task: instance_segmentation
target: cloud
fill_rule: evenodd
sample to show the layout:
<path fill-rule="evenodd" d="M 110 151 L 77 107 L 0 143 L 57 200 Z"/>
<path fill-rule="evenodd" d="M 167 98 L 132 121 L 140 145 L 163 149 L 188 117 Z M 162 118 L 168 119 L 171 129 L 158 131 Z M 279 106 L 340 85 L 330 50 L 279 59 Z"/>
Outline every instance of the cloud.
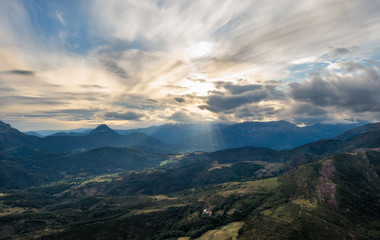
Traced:
<path fill-rule="evenodd" d="M 30 76 L 35 74 L 35 72 L 34 71 L 26 70 L 15 69 L 15 70 L 4 71 L 0 72 L 0 74 L 1 74 L 5 75 L 3 74 L 17 75 L 28 76 L 28 75 Z"/>
<path fill-rule="evenodd" d="M 123 120 L 136 121 L 140 121 L 145 115 L 141 113 L 139 113 L 128 111 L 130 112 L 105 112 L 103 116 L 104 116 L 105 119 L 118 120 Z"/>
<path fill-rule="evenodd" d="M 297 104 L 294 104 L 292 107 L 292 115 L 294 115 L 298 117 L 300 116 L 304 116 L 304 117 L 308 116 L 312 118 L 316 117 L 317 116 L 325 116 L 327 113 L 323 108 L 317 107 L 311 104 L 301 103 Z"/>
<path fill-rule="evenodd" d="M 37 106 L 56 106 L 60 105 L 67 104 L 67 101 L 65 99 L 61 99 L 53 97 L 37 97 L 17 96 L 0 96 L 0 105 L 3 106 L 9 107 L 9 105 L 23 105 L 28 106 L 32 105 Z"/>
<path fill-rule="evenodd" d="M 255 105 L 253 106 L 245 107 L 240 109 L 235 113 L 235 117 L 239 119 L 246 119 L 261 120 L 275 117 L 279 114 L 281 110 L 279 110 L 272 106 L 259 106 Z"/>
<path fill-rule="evenodd" d="M 107 70 L 113 73 L 117 76 L 124 79 L 128 78 L 128 73 L 114 61 L 110 60 L 101 60 L 101 63 L 105 66 Z"/>
<path fill-rule="evenodd" d="M 346 48 L 342 47 L 337 47 L 339 48 L 335 48 L 331 51 L 330 56 L 334 57 L 338 57 L 338 56 L 351 54 L 351 51 Z"/>
<path fill-rule="evenodd" d="M 93 84 L 83 84 L 81 85 L 80 86 L 80 87 L 87 88 L 91 88 L 100 89 L 105 88 L 99 85 Z"/>
<path fill-rule="evenodd" d="M 182 103 L 186 102 L 185 101 L 185 99 L 181 97 L 178 97 L 174 98 L 177 102 Z"/>
<path fill-rule="evenodd" d="M 348 73 L 344 75 L 330 71 L 317 72 L 310 75 L 309 80 L 299 83 L 293 83 L 289 85 L 289 96 L 297 101 L 304 102 L 320 107 L 334 107 L 341 110 L 349 110 L 356 113 L 365 112 L 380 112 L 380 101 L 378 89 L 380 89 L 380 75 L 379 68 L 375 66 L 366 66 L 356 62 L 342 63 L 342 66 Z"/>
<path fill-rule="evenodd" d="M 212 112 L 217 113 L 235 109 L 246 104 L 257 103 L 266 100 L 275 100 L 279 99 L 284 98 L 284 94 L 281 91 L 277 90 L 275 86 L 271 85 L 247 84 L 249 85 L 235 85 L 230 83 L 226 83 L 223 87 L 228 91 L 226 92 L 215 92 L 211 95 L 207 96 L 206 104 L 198 107 L 201 109 L 206 109 Z"/>
<path fill-rule="evenodd" d="M 206 119 L 252 120 L 293 118 L 316 119 L 323 117 L 335 118 L 359 115 L 380 121 L 375 89 L 379 89 L 379 55 L 378 48 L 380 41 L 380 2 L 371 0 L 321 1 L 286 0 L 274 3 L 270 1 L 230 0 L 157 1 L 143 0 L 80 1 L 74 5 L 62 1 L 52 4 L 13 0 L 0 2 L 0 82 L 2 117 L 23 113 L 26 117 L 46 111 L 46 121 L 62 123 L 62 119 L 82 119 L 78 113 L 68 111 L 55 113 L 65 109 L 83 109 L 83 120 L 92 114 L 104 118 L 105 108 L 109 115 L 108 119 L 135 118 L 127 115 L 128 111 L 145 115 L 136 119 L 161 122 L 167 121 L 167 116 L 172 116 L 173 120 L 196 115 Z M 87 114 L 84 109 L 91 109 L 95 105 L 99 110 Z M 28 117 L 17 120 L 27 125 Z M 91 119 L 82 124 L 92 124 Z"/>
<path fill-rule="evenodd" d="M 167 119 L 176 121 L 177 122 L 190 122 L 194 121 L 194 118 L 183 112 L 176 112 L 174 113 L 167 118 Z"/>
<path fill-rule="evenodd" d="M 99 109 L 61 109 L 63 110 L 49 111 L 45 111 L 35 112 L 30 114 L 26 114 L 14 115 L 19 117 L 21 117 L 20 116 L 29 118 L 36 118 L 46 120 L 44 119 L 54 118 L 61 119 L 65 121 L 73 121 L 90 120 L 95 113 L 99 111 Z"/>
<path fill-rule="evenodd" d="M 66 23 L 63 17 L 64 13 L 63 11 L 57 10 L 56 12 L 56 16 L 59 21 L 62 25 L 66 25 Z"/>

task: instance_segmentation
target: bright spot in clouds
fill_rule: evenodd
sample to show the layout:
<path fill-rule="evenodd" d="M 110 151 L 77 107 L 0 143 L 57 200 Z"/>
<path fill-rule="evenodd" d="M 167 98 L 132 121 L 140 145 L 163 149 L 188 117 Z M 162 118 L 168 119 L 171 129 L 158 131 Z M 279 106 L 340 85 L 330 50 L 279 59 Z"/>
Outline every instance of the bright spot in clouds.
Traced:
<path fill-rule="evenodd" d="M 199 58 L 204 57 L 210 54 L 213 49 L 213 44 L 209 42 L 205 41 L 200 42 L 196 43 L 190 45 L 187 49 L 187 51 L 190 57 L 193 58 Z"/>
<path fill-rule="evenodd" d="M 186 79 L 181 82 L 180 81 L 180 85 L 186 88 L 186 92 L 185 90 L 182 94 L 194 94 L 198 96 L 207 96 L 209 91 L 216 90 L 214 84 L 211 82 L 203 80 L 194 80 Z"/>

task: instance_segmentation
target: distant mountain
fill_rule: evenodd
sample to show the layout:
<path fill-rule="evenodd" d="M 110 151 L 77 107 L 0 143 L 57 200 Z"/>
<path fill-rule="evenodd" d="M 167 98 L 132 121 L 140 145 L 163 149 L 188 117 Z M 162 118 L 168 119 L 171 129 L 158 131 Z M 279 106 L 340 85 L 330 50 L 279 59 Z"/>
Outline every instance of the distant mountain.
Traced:
<path fill-rule="evenodd" d="M 67 146 L 67 148 L 57 146 L 53 146 L 54 151 L 61 151 L 59 148 L 74 150 L 83 148 L 87 149 L 97 147 L 103 146 L 131 146 L 130 143 L 121 143 L 127 140 L 121 140 L 120 135 L 126 136 L 134 132 L 145 134 L 159 140 L 163 143 L 175 145 L 168 147 L 173 151 L 189 152 L 190 151 L 214 151 L 223 149 L 249 146 L 266 147 L 278 150 L 289 149 L 311 142 L 321 139 L 328 139 L 340 135 L 345 131 L 364 124 L 364 122 L 360 122 L 353 124 L 317 124 L 305 127 L 300 127 L 285 121 L 279 121 L 275 122 L 247 122 L 230 125 L 222 124 L 209 124 L 205 123 L 185 124 L 168 124 L 144 128 L 124 130 L 112 130 L 113 137 L 109 137 L 103 136 L 103 144 L 98 139 L 96 144 L 92 144 L 94 140 L 92 140 L 85 146 L 76 139 L 72 139 L 72 144 L 76 143 L 80 145 L 69 147 L 66 142 L 62 144 Z M 68 132 L 63 131 L 55 133 L 42 142 L 47 145 L 42 148 L 49 151 L 50 143 L 46 140 L 63 141 L 52 137 L 85 137 L 94 130 L 78 129 Z M 150 146 L 145 146 L 147 151 L 149 151 Z M 96 136 L 92 133 L 93 138 L 100 138 Z M 139 135 L 141 139 L 147 136 Z M 160 143 L 157 145 L 162 149 Z"/>
<path fill-rule="evenodd" d="M 0 149 L 13 146 L 24 146 L 33 149 L 38 149 L 47 152 L 57 152 L 55 153 L 92 149 L 100 147 L 132 147 L 145 152 L 158 152 L 165 153 L 178 151 L 175 147 L 164 143 L 143 133 L 136 133 L 134 132 L 128 135 L 121 135 L 111 129 L 106 125 L 100 125 L 96 128 L 86 134 L 77 136 L 73 134 L 67 134 L 48 136 L 43 138 L 27 135 L 13 128 L 8 124 L 0 122 Z"/>
<path fill-rule="evenodd" d="M 228 126 L 227 124 L 202 123 L 196 123 L 192 124 L 167 124 L 159 126 L 154 126 L 146 128 L 142 128 L 125 130 L 114 130 L 117 132 L 124 135 L 127 135 L 133 132 L 141 132 L 158 139 L 164 143 L 173 144 L 179 144 L 192 137 L 196 136 L 205 132 L 216 130 Z"/>
<path fill-rule="evenodd" d="M 158 140 L 143 133 L 132 133 L 126 136 L 119 134 L 110 128 L 106 125 L 99 125 L 99 126 L 87 134 L 82 136 L 49 136 L 42 138 L 40 142 L 39 149 L 46 151 L 54 152 L 58 152 L 73 151 L 84 149 L 90 149 L 107 146 L 112 147 L 131 147 L 142 150 L 152 152 L 166 152 L 170 149 L 172 150 L 170 145 L 165 144 Z"/>
<path fill-rule="evenodd" d="M 87 134 L 87 132 L 59 132 L 55 133 L 51 135 L 48 136 L 83 136 Z"/>
<path fill-rule="evenodd" d="M 101 124 L 87 134 L 86 135 L 86 136 L 97 137 L 104 137 L 109 138 L 116 137 L 120 137 L 120 134 L 119 134 L 115 131 L 110 128 L 105 124 Z"/>
<path fill-rule="evenodd" d="M 32 136 L 40 137 L 44 137 L 42 135 L 35 131 L 27 131 L 29 132 L 24 132 L 24 134 Z"/>
<path fill-rule="evenodd" d="M 291 123 L 284 121 L 276 121 L 272 122 L 247 122 L 236 124 L 201 134 L 183 143 L 187 148 L 189 150 L 211 151 L 226 148 L 232 148 L 248 146 L 266 147 L 278 150 L 289 149 L 311 142 L 321 139 L 325 139 L 337 136 L 347 130 L 356 127 L 361 124 L 338 124 L 334 125 L 318 124 L 307 127 L 299 127 Z"/>
<path fill-rule="evenodd" d="M 67 130 L 40 130 L 24 132 L 25 134 L 30 135 L 42 137 L 53 135 L 66 136 L 84 135 L 91 131 L 93 129 L 85 128 L 77 128 L 79 129 Z"/>

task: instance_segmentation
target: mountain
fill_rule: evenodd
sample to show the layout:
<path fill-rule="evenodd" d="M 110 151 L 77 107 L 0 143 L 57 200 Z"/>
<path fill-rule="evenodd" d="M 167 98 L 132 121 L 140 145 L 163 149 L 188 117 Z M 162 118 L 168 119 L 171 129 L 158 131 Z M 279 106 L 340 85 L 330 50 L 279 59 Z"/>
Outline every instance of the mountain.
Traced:
<path fill-rule="evenodd" d="M 23 133 L 14 128 L 10 127 L 12 126 L 1 121 L 0 122 L 0 148 L 3 148 L 11 146 L 20 145 L 25 145 L 32 146 L 36 144 L 39 140 L 40 138 L 34 136 L 30 136 Z"/>
<path fill-rule="evenodd" d="M 117 133 L 106 125 L 107 124 L 102 124 L 98 126 L 86 135 L 91 136 L 101 136 L 112 137 L 116 137 L 120 135 Z"/>
<path fill-rule="evenodd" d="M 56 133 L 55 133 L 51 135 L 48 136 L 83 136 L 87 134 L 83 132 L 58 132 Z"/>
<path fill-rule="evenodd" d="M 101 125 L 87 133 L 78 134 L 74 133 L 58 134 L 42 138 L 25 134 L 0 121 L 0 149 L 15 146 L 24 146 L 28 148 L 41 150 L 47 152 L 56 152 L 54 153 L 73 151 L 92 149 L 100 147 L 132 147 L 147 152 L 160 152 L 165 153 L 178 151 L 175 147 L 164 143 L 143 133 L 137 133 L 133 132 L 128 135 L 120 135 L 106 125 Z"/>
<path fill-rule="evenodd" d="M 357 126 L 362 123 L 354 124 L 337 124 L 335 125 L 319 124 L 307 127 L 299 127 L 291 123 L 284 121 L 276 121 L 272 122 L 247 122 L 236 124 L 202 134 L 182 143 L 186 145 L 188 150 L 194 150 L 211 151 L 226 148 L 232 148 L 248 146 L 266 147 L 278 150 L 289 149 L 311 142 L 321 139 L 325 139 L 337 136 L 347 130 Z"/>
<path fill-rule="evenodd" d="M 338 136 L 334 139 L 347 140 L 363 133 L 369 132 L 376 131 L 380 130 L 380 122 L 378 123 L 372 123 L 349 130 Z"/>
<path fill-rule="evenodd" d="M 90 132 L 85 135 L 81 136 L 49 136 L 42 138 L 40 142 L 39 149 L 46 151 L 53 152 L 60 152 L 81 150 L 86 149 L 90 149 L 107 146 L 112 147 L 132 147 L 146 151 L 155 152 L 167 152 L 170 147 L 169 145 L 165 144 L 158 140 L 143 133 L 132 133 L 126 136 L 119 134 L 110 128 L 106 125 L 100 125 Z"/>
<path fill-rule="evenodd" d="M 25 146 L 40 148 L 45 151 L 59 152 L 93 148 L 104 146 L 129 147 L 137 147 L 141 150 L 146 151 L 172 152 L 209 151 L 214 151 L 223 149 L 249 146 L 264 147 L 272 148 L 277 150 L 290 149 L 306 143 L 329 138 L 342 134 L 344 130 L 350 129 L 363 123 L 351 124 L 337 124 L 333 125 L 323 124 L 317 124 L 305 127 L 300 127 L 285 121 L 279 121 L 275 122 L 247 122 L 230 125 L 198 123 L 200 124 L 168 124 L 146 128 L 126 130 L 113 130 L 105 125 L 100 125 L 96 129 L 79 132 L 59 132 L 44 138 L 40 141 L 36 140 L 38 144 L 28 144 Z M 135 132 L 140 134 L 130 135 Z M 130 139 L 133 135 L 136 139 Z M 78 138 L 66 138 L 68 137 L 80 137 Z"/>
<path fill-rule="evenodd" d="M 226 127 L 229 125 L 224 124 L 206 123 L 202 123 L 186 124 L 180 123 L 182 124 L 167 124 L 159 126 L 154 126 L 146 128 L 133 129 L 125 130 L 114 130 L 121 134 L 126 135 L 130 134 L 132 132 L 141 132 L 158 139 L 163 142 L 169 144 L 178 144 L 190 138 L 206 132 Z"/>
<path fill-rule="evenodd" d="M 35 131 L 27 132 L 23 132 L 26 134 L 33 135 L 33 133 L 34 132 L 41 136 L 42 137 L 58 134 L 63 135 L 69 134 L 69 135 L 73 134 L 77 134 L 84 135 L 91 131 L 93 129 L 85 128 L 77 128 L 79 129 L 67 130 L 39 130 Z M 32 133 L 32 134 L 28 134 L 31 133 Z"/>
<path fill-rule="evenodd" d="M 42 135 L 35 131 L 27 131 L 29 132 L 24 132 L 24 134 L 32 136 L 40 137 L 44 137 Z"/>

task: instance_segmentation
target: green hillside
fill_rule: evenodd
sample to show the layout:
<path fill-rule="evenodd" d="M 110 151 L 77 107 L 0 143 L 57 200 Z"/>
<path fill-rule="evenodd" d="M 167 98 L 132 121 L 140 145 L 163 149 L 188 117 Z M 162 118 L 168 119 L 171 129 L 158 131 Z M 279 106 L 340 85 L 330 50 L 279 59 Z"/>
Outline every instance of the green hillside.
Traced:
<path fill-rule="evenodd" d="M 1 198 L 2 211 L 0 229 L 2 239 L 171 239 L 185 237 L 193 239 L 208 236 L 222 236 L 236 222 L 243 222 L 238 232 L 238 239 L 379 239 L 380 235 L 380 198 L 379 194 L 380 152 L 344 153 L 326 157 L 320 160 L 296 168 L 276 178 L 269 178 L 253 181 L 229 182 L 213 185 L 201 185 L 165 194 L 148 194 L 143 192 L 109 191 L 109 187 L 113 184 L 119 188 L 124 183 L 124 174 L 106 175 L 93 178 L 60 182 L 31 189 L 27 192 L 18 192 L 3 194 Z M 201 214 L 204 209 L 212 210 L 211 216 Z M 146 172 L 134 172 L 135 176 L 149 174 Z M 180 176 L 175 179 L 166 179 L 174 185 Z M 232 236 L 237 232 L 231 231 Z"/>

